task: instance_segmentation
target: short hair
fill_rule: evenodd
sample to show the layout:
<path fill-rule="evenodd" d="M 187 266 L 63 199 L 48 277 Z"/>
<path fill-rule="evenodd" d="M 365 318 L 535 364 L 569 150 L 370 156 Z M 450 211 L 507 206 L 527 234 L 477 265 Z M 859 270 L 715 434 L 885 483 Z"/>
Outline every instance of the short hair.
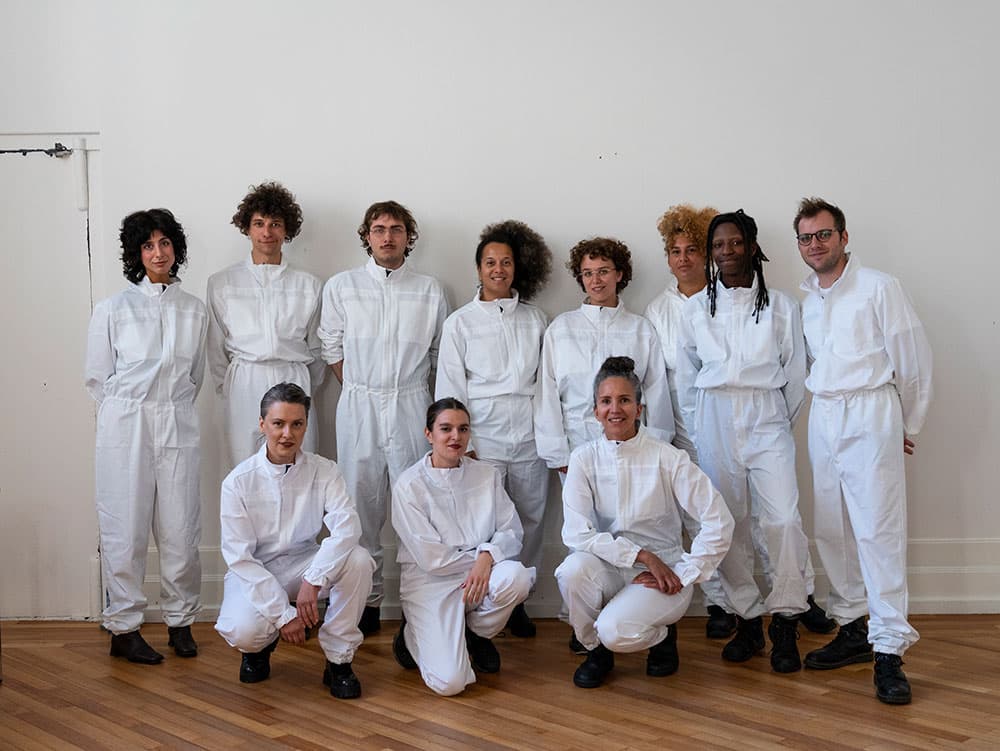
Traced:
<path fill-rule="evenodd" d="M 705 248 L 709 225 L 713 217 L 718 214 L 717 208 L 709 207 L 698 209 L 689 204 L 682 204 L 669 207 L 657 222 L 657 229 L 663 239 L 665 254 L 669 255 L 669 251 L 677 237 L 684 235 L 690 238 L 694 245 L 700 248 Z"/>
<path fill-rule="evenodd" d="M 635 363 L 632 358 L 625 356 L 614 356 L 608 358 L 604 361 L 595 377 L 593 386 L 594 402 L 596 407 L 599 387 L 608 378 L 619 377 L 624 378 L 629 381 L 635 393 L 637 403 L 642 404 L 642 388 L 640 380 L 634 371 Z"/>
<path fill-rule="evenodd" d="M 240 203 L 230 222 L 241 230 L 242 234 L 247 236 L 254 213 L 267 217 L 281 218 L 285 226 L 285 241 L 288 242 L 298 235 L 303 221 L 302 211 L 293 194 L 279 182 L 271 181 L 255 186 L 251 185 L 250 190 Z"/>
<path fill-rule="evenodd" d="M 260 406 L 260 415 L 262 419 L 266 418 L 269 408 L 276 403 L 282 403 L 299 404 L 303 406 L 308 417 L 312 399 L 299 385 L 289 382 L 282 382 L 270 388 L 263 396 Z"/>
<path fill-rule="evenodd" d="M 471 419 L 469 411 L 461 401 L 452 397 L 446 397 L 433 402 L 427 409 L 425 426 L 428 431 L 433 431 L 434 424 L 437 418 L 443 411 L 450 410 L 458 410 L 463 412 Z"/>
<path fill-rule="evenodd" d="M 626 245 L 617 239 L 605 237 L 595 237 L 578 242 L 570 251 L 570 258 L 566 266 L 577 280 L 581 288 L 586 291 L 581 275 L 581 266 L 585 257 L 591 257 L 604 258 L 612 262 L 616 270 L 622 272 L 622 277 L 616 287 L 616 292 L 621 292 L 628 284 L 632 277 L 631 253 Z"/>
<path fill-rule="evenodd" d="M 551 270 L 552 254 L 542 236 L 522 222 L 514 220 L 509 220 L 489 225 L 482 232 L 476 249 L 475 258 L 477 269 L 481 265 L 482 255 L 487 244 L 494 243 L 504 243 L 512 249 L 514 262 L 514 277 L 512 285 L 522 300 L 530 300 L 547 283 Z"/>
<path fill-rule="evenodd" d="M 417 223 L 411 212 L 403 205 L 395 201 L 389 200 L 372 204 L 366 211 L 357 231 L 363 248 L 370 256 L 372 252 L 368 237 L 370 230 L 371 222 L 380 216 L 387 214 L 393 218 L 404 223 L 407 235 L 407 243 L 404 253 L 404 257 L 409 256 L 419 236 Z"/>
<path fill-rule="evenodd" d="M 749 262 L 751 270 L 757 276 L 758 286 L 754 309 L 755 323 L 759 323 L 760 311 L 769 305 L 769 296 L 764 277 L 762 263 L 768 260 L 757 240 L 757 226 L 755 220 L 741 209 L 736 211 L 717 215 L 712 220 L 709 226 L 706 244 L 706 270 L 707 292 L 710 303 L 710 315 L 714 317 L 716 310 L 718 270 L 715 266 L 711 250 L 712 238 L 717 227 L 726 223 L 734 224 L 739 230 L 743 238 L 745 251 L 750 253 Z"/>
<path fill-rule="evenodd" d="M 839 232 L 843 233 L 846 229 L 846 218 L 844 212 L 838 207 L 819 197 L 805 197 L 801 199 L 798 210 L 793 222 L 793 226 L 796 234 L 798 234 L 799 222 L 804 218 L 812 218 L 824 211 L 829 212 L 833 217 L 835 224 L 835 229 Z"/>
<path fill-rule="evenodd" d="M 176 278 L 180 266 L 187 262 L 187 249 L 186 238 L 183 228 L 170 211 L 164 208 L 155 208 L 135 212 L 125 217 L 122 223 L 119 236 L 122 249 L 121 258 L 124 277 L 134 284 L 140 282 L 146 273 L 141 256 L 142 245 L 148 240 L 154 231 L 158 230 L 172 242 L 175 261 L 169 271 L 170 278 Z"/>

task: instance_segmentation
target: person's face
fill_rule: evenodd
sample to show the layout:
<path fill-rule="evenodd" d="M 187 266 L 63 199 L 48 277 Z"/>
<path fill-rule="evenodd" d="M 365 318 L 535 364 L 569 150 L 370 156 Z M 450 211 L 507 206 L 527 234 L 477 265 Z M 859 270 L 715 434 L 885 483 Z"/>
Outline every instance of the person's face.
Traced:
<path fill-rule="evenodd" d="M 404 263 L 408 237 L 404 221 L 387 214 L 382 214 L 371 221 L 369 226 L 368 241 L 376 264 L 386 269 L 398 269 Z"/>
<path fill-rule="evenodd" d="M 681 286 L 690 286 L 705 283 L 705 252 L 703 248 L 695 244 L 687 234 L 678 234 L 668 249 L 668 266 Z"/>
<path fill-rule="evenodd" d="M 616 269 L 615 264 L 609 258 L 590 256 L 585 256 L 581 262 L 580 275 L 585 290 L 589 298 L 589 303 L 593 305 L 612 307 L 617 306 L 617 284 L 622 280 L 622 272 Z"/>
<path fill-rule="evenodd" d="M 275 464 L 293 464 L 304 437 L 307 426 L 307 414 L 304 405 L 285 402 L 277 402 L 270 405 L 264 418 L 260 418 L 260 430 L 266 439 L 268 459 Z"/>
<path fill-rule="evenodd" d="M 154 230 L 149 237 L 141 246 L 141 261 L 148 277 L 151 282 L 163 284 L 168 284 L 170 280 L 169 273 L 175 262 L 175 255 L 172 241 L 159 230 Z"/>
<path fill-rule="evenodd" d="M 463 410 L 447 409 L 439 413 L 433 424 L 433 430 L 425 430 L 425 434 L 432 449 L 432 462 L 435 467 L 458 467 L 461 458 L 465 455 L 470 438 L 470 429 L 469 416 Z"/>
<path fill-rule="evenodd" d="M 745 242 L 738 226 L 732 223 L 724 223 L 717 226 L 712 234 L 711 249 L 713 261 L 718 268 L 722 279 L 729 286 L 730 280 L 738 280 L 746 276 L 750 268 L 750 252 L 745 246 Z"/>
<path fill-rule="evenodd" d="M 641 405 L 637 402 L 635 392 L 628 378 L 613 376 L 602 381 L 598 388 L 595 410 L 595 416 L 603 428 L 606 439 L 619 441 L 628 440 L 637 434 L 637 423 L 642 410 Z"/>
<path fill-rule="evenodd" d="M 281 253 L 286 233 L 284 218 L 267 216 L 257 212 L 252 215 L 247 233 L 252 243 L 252 255 L 257 262 L 280 263 Z"/>
<path fill-rule="evenodd" d="M 490 242 L 483 248 L 479 268 L 479 279 L 482 286 L 482 300 L 488 300 L 502 299 L 511 297 L 511 287 L 514 277 L 514 257 L 512 249 L 506 243 Z"/>
<path fill-rule="evenodd" d="M 799 250 L 804 262 L 818 274 L 822 276 L 843 268 L 846 263 L 845 251 L 848 241 L 848 233 L 836 231 L 834 218 L 830 212 L 823 210 L 813 217 L 800 219 L 798 230 L 798 235 L 813 234 L 806 245 L 799 242 Z M 814 233 L 831 230 L 832 234 L 825 240 L 820 240 Z"/>

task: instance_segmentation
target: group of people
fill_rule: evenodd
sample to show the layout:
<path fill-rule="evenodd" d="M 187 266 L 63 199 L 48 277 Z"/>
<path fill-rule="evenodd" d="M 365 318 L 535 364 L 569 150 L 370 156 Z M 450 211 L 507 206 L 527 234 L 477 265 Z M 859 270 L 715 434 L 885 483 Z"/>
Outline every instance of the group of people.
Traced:
<path fill-rule="evenodd" d="M 804 304 L 766 285 L 756 223 L 747 213 L 672 206 L 658 222 L 673 280 L 642 316 L 628 311 L 619 296 L 632 277 L 631 252 L 618 240 L 599 236 L 576 244 L 566 265 L 586 296 L 581 306 L 552 320 L 530 302 L 548 281 L 553 258 L 541 235 L 517 220 L 486 226 L 474 253 L 480 286 L 472 300 L 450 315 L 443 286 L 406 263 L 418 237 L 417 222 L 397 201 L 372 204 L 357 231 L 368 261 L 325 282 L 287 265 L 281 250 L 300 230 L 303 215 L 290 191 L 268 182 L 248 192 L 232 221 L 251 241 L 250 258 L 210 277 L 206 305 L 180 289 L 176 274 L 186 258 L 185 232 L 165 208 L 135 212 L 121 224 L 122 263 L 130 287 L 96 306 L 89 331 L 87 386 L 98 403 L 96 489 L 110 654 L 153 665 L 164 659 L 139 634 L 146 602 L 142 589 L 150 527 L 159 549 L 163 615 L 177 656 L 198 654 L 190 628 L 199 608 L 199 436 L 194 406 L 206 360 L 223 403 L 232 470 L 221 487 L 221 548 L 228 567 L 216 630 L 242 653 L 241 682 L 266 680 L 278 641 L 301 645 L 315 626 L 326 659 L 323 680 L 335 697 L 354 698 L 362 692 L 351 662 L 364 637 L 381 629 L 382 535 L 390 499 L 400 567 L 401 624 L 392 642 L 395 658 L 437 693 L 450 696 L 501 665 L 492 638 L 503 629 L 525 638 L 536 633 L 524 606 L 541 566 L 542 523 L 551 469 L 563 482 L 563 541 L 571 552 L 555 571 L 574 650 L 585 657 L 572 678 L 582 689 L 602 685 L 618 652 L 648 651 L 646 674 L 665 677 L 678 670 L 677 626 L 700 583 L 710 615 L 706 635 L 728 639 L 721 657 L 745 662 L 766 648 L 763 615 L 770 615 L 771 668 L 780 674 L 799 670 L 798 622 L 820 632 L 840 628 L 831 643 L 804 656 L 806 668 L 826 669 L 874 659 L 877 698 L 896 705 L 911 700 L 900 657 L 919 636 L 907 621 L 904 453 L 911 453 L 931 397 L 931 356 L 924 330 L 897 280 L 860 265 L 850 252 L 844 212 L 822 199 L 803 199 L 793 222 L 801 257 L 811 269 Z M 807 389 L 814 395 L 809 422 L 817 551 L 831 584 L 826 616 L 813 599 L 813 571 L 799 513 L 792 431 Z M 336 417 L 337 463 L 318 455 L 310 398 L 329 366 L 342 386 Z M 764 592 L 754 575 L 756 558 L 764 568 Z"/>

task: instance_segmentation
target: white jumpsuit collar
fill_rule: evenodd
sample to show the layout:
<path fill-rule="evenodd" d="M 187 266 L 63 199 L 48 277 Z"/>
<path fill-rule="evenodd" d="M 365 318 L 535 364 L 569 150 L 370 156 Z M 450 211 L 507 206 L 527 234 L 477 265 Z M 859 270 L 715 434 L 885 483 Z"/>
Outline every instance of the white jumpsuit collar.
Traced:
<path fill-rule="evenodd" d="M 621 311 L 626 310 L 622 296 L 618 296 L 618 304 L 615 308 L 593 305 L 585 300 L 580 309 L 588 321 L 596 325 L 603 322 L 609 322 L 617 317 Z"/>
<path fill-rule="evenodd" d="M 380 283 L 389 283 L 390 279 L 395 280 L 407 273 L 409 268 L 405 259 L 403 263 L 398 269 L 390 270 L 377 264 L 373 256 L 369 256 L 368 260 L 365 266 L 366 272 Z"/>
<path fill-rule="evenodd" d="M 504 298 L 487 301 L 481 300 L 481 289 L 477 289 L 475 294 L 473 300 L 483 311 L 491 315 L 499 312 L 505 315 L 509 315 L 513 313 L 519 302 L 519 296 L 516 290 L 511 290 L 512 296 L 508 298 Z"/>
<path fill-rule="evenodd" d="M 283 253 L 280 264 L 255 264 L 250 256 L 246 258 L 245 264 L 258 283 L 264 284 L 266 280 L 281 276 L 288 267 Z"/>
<path fill-rule="evenodd" d="M 847 262 L 844 269 L 841 274 L 830 287 L 824 288 L 820 287 L 817 272 L 810 273 L 800 285 L 800 289 L 808 293 L 814 293 L 822 297 L 828 295 L 831 291 L 839 286 L 843 280 L 849 276 L 853 276 L 856 271 L 860 266 L 860 262 L 854 261 L 854 252 L 847 253 Z"/>

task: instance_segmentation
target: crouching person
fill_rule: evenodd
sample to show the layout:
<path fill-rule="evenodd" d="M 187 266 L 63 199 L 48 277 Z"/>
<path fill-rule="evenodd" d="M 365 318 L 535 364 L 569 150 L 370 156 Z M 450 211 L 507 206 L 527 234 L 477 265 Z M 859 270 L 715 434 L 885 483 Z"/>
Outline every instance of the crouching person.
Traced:
<path fill-rule="evenodd" d="M 297 384 L 281 383 L 268 390 L 261 402 L 260 428 L 266 441 L 259 451 L 238 465 L 223 481 L 221 499 L 221 548 L 229 569 L 225 577 L 223 601 L 215 628 L 229 644 L 243 652 L 239 681 L 252 684 L 270 677 L 270 654 L 281 640 L 294 645 L 304 645 L 307 629 L 319 624 L 317 600 L 329 596 L 329 604 L 317 637 L 327 660 L 322 679 L 334 697 L 348 699 L 361 695 L 361 686 L 352 669 L 353 656 L 363 639 L 357 625 L 372 585 L 374 561 L 359 544 L 360 522 L 340 471 L 333 461 L 299 450 L 307 429 L 310 398 Z M 330 534 L 320 544 L 315 541 L 325 525 Z"/>
<path fill-rule="evenodd" d="M 729 548 L 734 524 L 732 515 L 706 475 L 691 461 L 687 453 L 651 436 L 640 424 L 643 394 L 630 357 L 610 357 L 604 362 L 594 381 L 595 415 L 603 427 L 604 437 L 579 447 L 571 454 L 563 495 L 563 542 L 573 551 L 554 572 L 577 639 L 589 652 L 573 676 L 575 685 L 582 688 L 598 688 L 614 665 L 614 652 L 635 652 L 648 649 L 646 675 L 661 677 L 675 673 L 679 665 L 676 623 L 686 612 L 692 597 L 693 583 L 707 581 Z M 682 509 L 701 525 L 688 553 L 682 548 Z"/>
<path fill-rule="evenodd" d="M 522 548 L 523 528 L 497 468 L 466 456 L 470 434 L 470 416 L 465 406 L 453 397 L 436 401 L 428 408 L 425 433 L 432 451 L 401 475 L 392 492 L 392 522 L 401 542 L 397 558 L 401 565 L 400 598 L 404 617 L 393 643 L 394 656 L 405 669 L 419 668 L 425 684 L 439 695 L 456 695 L 476 680 L 475 673 L 496 673 L 500 668 L 500 656 L 491 640 L 504 627 L 515 607 L 525 601 L 535 580 L 535 567 L 525 567 L 515 559 Z"/>

